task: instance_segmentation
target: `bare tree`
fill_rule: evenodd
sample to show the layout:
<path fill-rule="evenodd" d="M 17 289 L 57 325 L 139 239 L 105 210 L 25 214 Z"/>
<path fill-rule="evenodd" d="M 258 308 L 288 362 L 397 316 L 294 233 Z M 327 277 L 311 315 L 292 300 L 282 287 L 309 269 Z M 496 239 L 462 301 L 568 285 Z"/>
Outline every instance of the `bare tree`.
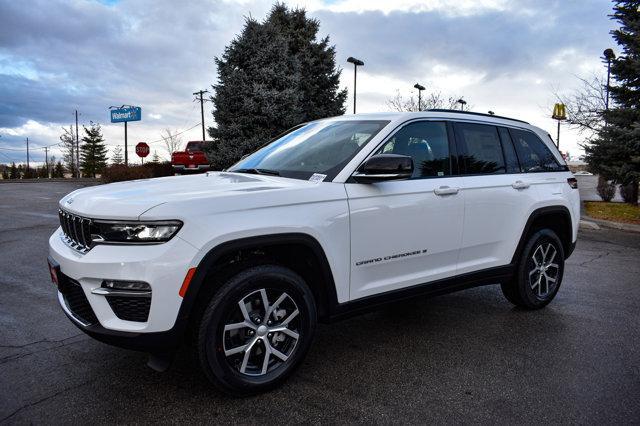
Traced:
<path fill-rule="evenodd" d="M 161 135 L 161 137 L 164 143 L 165 147 L 168 152 L 169 156 L 174 152 L 179 150 L 182 144 L 182 138 L 178 134 L 177 130 L 173 132 L 167 127 Z"/>
<path fill-rule="evenodd" d="M 421 100 L 421 110 L 436 109 L 457 109 L 458 105 L 458 100 L 462 97 L 454 96 L 446 96 L 440 91 L 435 91 L 423 96 Z M 387 101 L 387 106 L 395 111 L 406 112 L 413 112 L 418 111 L 418 99 L 413 95 L 407 98 L 403 97 L 398 89 L 395 96 Z M 471 106 L 467 105 L 467 110 L 471 109 Z"/>
<path fill-rule="evenodd" d="M 63 133 L 60 137 L 61 143 L 61 149 L 63 158 L 63 162 L 66 168 L 72 175 L 72 177 L 77 177 L 77 173 L 75 149 L 75 133 L 72 125 L 68 127 L 70 128 L 63 127 Z"/>
<path fill-rule="evenodd" d="M 111 161 L 112 164 L 115 165 L 123 164 L 124 162 L 123 155 L 123 151 L 122 146 L 118 145 L 116 146 L 115 146 L 112 152 Z"/>
<path fill-rule="evenodd" d="M 594 74 L 587 78 L 577 77 L 581 81 L 581 86 L 573 92 L 567 95 L 561 95 L 554 91 L 554 96 L 559 103 L 565 104 L 568 124 L 580 132 L 592 135 L 596 133 L 604 124 L 602 113 L 605 109 L 606 105 L 606 77 Z"/>

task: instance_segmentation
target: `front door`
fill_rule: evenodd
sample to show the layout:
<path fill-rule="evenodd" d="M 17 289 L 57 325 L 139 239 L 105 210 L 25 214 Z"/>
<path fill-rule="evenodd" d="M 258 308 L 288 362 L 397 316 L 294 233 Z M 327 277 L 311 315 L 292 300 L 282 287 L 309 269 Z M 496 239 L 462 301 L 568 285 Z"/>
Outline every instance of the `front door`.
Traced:
<path fill-rule="evenodd" d="M 404 125 L 373 154 L 389 153 L 412 156 L 414 163 L 414 173 L 411 179 L 368 184 L 346 183 L 350 213 L 351 245 L 351 273 L 350 300 L 421 284 L 455 275 L 458 253 L 461 244 L 464 205 L 463 194 L 459 192 L 460 178 L 452 176 L 453 159 L 451 153 L 450 133 L 444 121 L 417 121 Z"/>

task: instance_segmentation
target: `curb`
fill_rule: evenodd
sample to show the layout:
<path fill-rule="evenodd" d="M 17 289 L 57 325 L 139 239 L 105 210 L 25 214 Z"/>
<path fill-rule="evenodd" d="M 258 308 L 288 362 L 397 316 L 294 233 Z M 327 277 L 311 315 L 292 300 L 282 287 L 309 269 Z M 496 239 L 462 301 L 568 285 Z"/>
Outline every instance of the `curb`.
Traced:
<path fill-rule="evenodd" d="M 579 222 L 579 229 L 586 230 L 584 229 L 593 230 L 599 230 L 601 229 L 599 225 L 597 223 L 590 221 L 582 219 Z"/>
<path fill-rule="evenodd" d="M 50 179 L 46 178 L 41 178 L 39 179 L 0 179 L 0 185 L 3 184 L 20 183 L 18 184 L 39 183 L 54 183 L 59 182 L 82 183 L 87 183 L 89 184 L 100 183 L 100 179 L 95 178 L 84 178 L 80 179 L 76 178 L 73 179 L 69 178 L 54 178 Z"/>
<path fill-rule="evenodd" d="M 632 224 L 628 223 L 616 222 L 592 218 L 587 216 L 582 216 L 580 223 L 580 227 L 584 229 L 599 229 L 602 227 L 612 229 L 622 230 L 623 231 L 640 233 L 640 225 Z"/>

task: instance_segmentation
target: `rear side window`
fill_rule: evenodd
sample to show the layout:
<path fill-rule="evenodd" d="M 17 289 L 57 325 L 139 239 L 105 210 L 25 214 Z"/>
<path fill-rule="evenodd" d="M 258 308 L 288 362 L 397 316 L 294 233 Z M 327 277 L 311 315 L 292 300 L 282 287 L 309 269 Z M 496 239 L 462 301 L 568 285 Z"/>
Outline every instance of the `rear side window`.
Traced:
<path fill-rule="evenodd" d="M 511 138 L 507 129 L 503 127 L 499 127 L 498 129 L 506 162 L 507 173 L 517 173 L 521 172 L 520 166 L 518 160 Z"/>
<path fill-rule="evenodd" d="M 467 174 L 487 174 L 506 173 L 505 161 L 498 131 L 495 126 L 469 123 L 455 123 L 454 125 L 458 146 L 461 169 L 462 173 Z"/>
<path fill-rule="evenodd" d="M 532 132 L 513 128 L 509 129 L 518 157 L 523 172 L 565 171 L 567 167 L 561 166 L 551 152 L 541 139 Z"/>

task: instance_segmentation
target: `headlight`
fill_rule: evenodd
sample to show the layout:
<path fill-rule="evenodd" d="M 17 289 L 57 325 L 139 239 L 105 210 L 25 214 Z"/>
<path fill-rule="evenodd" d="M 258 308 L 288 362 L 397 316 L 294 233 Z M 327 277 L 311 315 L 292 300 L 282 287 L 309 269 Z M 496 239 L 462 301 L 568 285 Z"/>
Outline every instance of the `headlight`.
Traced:
<path fill-rule="evenodd" d="M 145 223 L 141 222 L 124 223 L 114 222 L 106 222 L 94 221 L 92 225 L 91 236 L 93 243 L 128 243 L 132 244 L 157 243 L 162 243 L 170 240 L 178 231 L 182 227 L 182 222 L 178 221 L 149 222 Z"/>

